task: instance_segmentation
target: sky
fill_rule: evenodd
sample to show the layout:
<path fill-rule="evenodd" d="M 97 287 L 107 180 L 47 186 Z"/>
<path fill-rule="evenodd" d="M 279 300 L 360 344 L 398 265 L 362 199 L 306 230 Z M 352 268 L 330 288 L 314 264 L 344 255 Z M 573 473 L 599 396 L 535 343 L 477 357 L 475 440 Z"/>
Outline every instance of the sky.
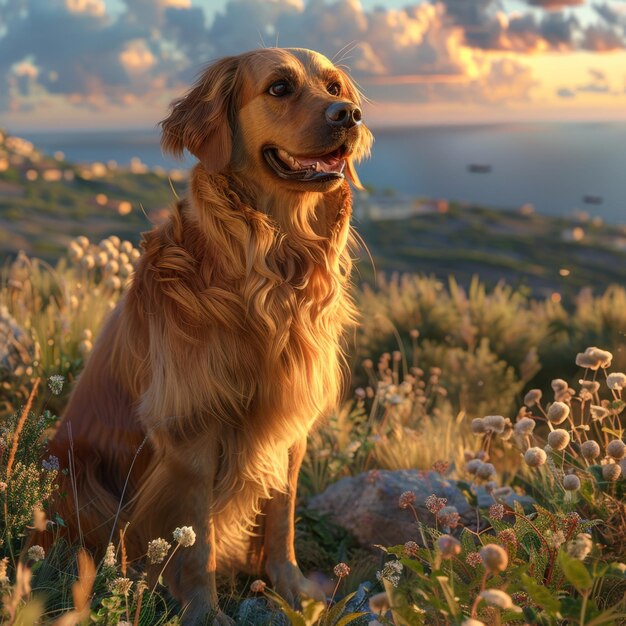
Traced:
<path fill-rule="evenodd" d="M 151 128 L 165 116 L 169 102 L 188 88 L 200 71 L 210 60 L 263 46 L 312 48 L 347 66 L 369 100 L 364 109 L 371 126 L 544 121 L 595 121 L 626 120 L 626 0 L 63 0 L 0 0 L 0 126 L 15 131 Z"/>

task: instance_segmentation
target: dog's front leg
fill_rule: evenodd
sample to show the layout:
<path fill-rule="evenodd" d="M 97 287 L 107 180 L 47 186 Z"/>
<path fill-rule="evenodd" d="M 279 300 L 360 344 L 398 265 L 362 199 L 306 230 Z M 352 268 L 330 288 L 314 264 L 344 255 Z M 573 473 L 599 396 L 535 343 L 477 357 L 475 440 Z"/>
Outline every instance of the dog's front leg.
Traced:
<path fill-rule="evenodd" d="M 183 608 L 183 613 L 181 622 L 182 626 L 198 626 L 208 624 L 212 624 L 220 626 L 232 626 L 235 622 L 219 610 L 215 576 L 216 570 L 215 530 L 212 518 L 209 512 L 209 515 L 198 515 L 194 526 L 196 530 L 196 541 L 193 546 L 186 548 L 179 548 L 179 563 L 180 597 Z"/>
<path fill-rule="evenodd" d="M 290 603 L 296 604 L 302 596 L 310 597 L 325 602 L 325 594 L 319 585 L 305 578 L 297 564 L 294 545 L 295 533 L 294 520 L 296 495 L 299 470 L 306 451 L 306 437 L 290 448 L 289 455 L 288 493 L 275 494 L 264 506 L 265 517 L 264 550 L 267 557 L 265 568 L 274 590 Z"/>
<path fill-rule="evenodd" d="M 182 624 L 186 626 L 202 626 L 206 624 L 229 626 L 235 623 L 218 609 L 218 600 L 215 577 L 217 560 L 215 534 L 212 512 L 214 497 L 214 485 L 218 454 L 217 450 L 185 448 L 185 458 L 180 458 L 178 451 L 184 446 L 175 449 L 168 447 L 167 451 L 144 487 L 139 504 L 138 519 L 145 522 L 144 533 L 148 532 L 151 538 L 170 536 L 176 527 L 192 527 L 195 537 L 188 529 L 184 529 L 169 563 L 163 571 L 164 582 L 170 591 L 180 602 L 183 608 Z M 151 577 L 155 577 L 164 566 L 160 564 L 151 568 Z"/>

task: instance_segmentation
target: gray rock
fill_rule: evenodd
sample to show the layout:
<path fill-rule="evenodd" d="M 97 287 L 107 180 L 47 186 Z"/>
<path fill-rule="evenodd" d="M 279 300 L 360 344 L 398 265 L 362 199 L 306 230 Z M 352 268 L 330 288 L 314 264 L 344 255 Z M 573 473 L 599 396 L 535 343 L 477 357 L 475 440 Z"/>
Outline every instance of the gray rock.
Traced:
<path fill-rule="evenodd" d="M 412 491 L 416 497 L 415 505 L 420 520 L 430 526 L 435 527 L 435 517 L 425 507 L 425 499 L 432 494 L 447 499 L 447 506 L 455 506 L 461 518 L 461 523 L 471 528 L 476 527 L 476 514 L 454 482 L 447 480 L 434 471 L 402 470 L 394 471 L 377 470 L 352 477 L 346 477 L 331 485 L 321 494 L 311 499 L 308 507 L 322 514 L 328 514 L 331 520 L 351 532 L 362 546 L 370 548 L 375 544 L 387 546 L 402 544 L 410 540 L 421 543 L 414 515 L 410 509 L 400 509 L 398 502 L 400 495 L 406 491 Z"/>
<path fill-rule="evenodd" d="M 239 604 L 236 617 L 236 624 L 242 626 L 289 626 L 289 619 L 285 614 L 270 606 L 264 598 L 246 598 Z"/>
<path fill-rule="evenodd" d="M 536 501 L 530 496 L 518 494 L 511 489 L 507 488 L 502 490 L 497 499 L 513 509 L 514 507 L 514 503 L 518 502 L 522 505 L 523 509 L 527 512 L 533 511 L 533 505 Z M 482 509 L 490 507 L 494 503 L 494 499 L 483 486 L 474 487 L 477 498 L 478 507 Z"/>

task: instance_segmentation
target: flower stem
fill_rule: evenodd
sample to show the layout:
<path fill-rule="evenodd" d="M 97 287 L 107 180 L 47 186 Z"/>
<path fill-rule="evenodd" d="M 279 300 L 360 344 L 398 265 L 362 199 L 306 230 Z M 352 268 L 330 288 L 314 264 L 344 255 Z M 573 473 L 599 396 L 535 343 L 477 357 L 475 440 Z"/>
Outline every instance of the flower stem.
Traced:
<path fill-rule="evenodd" d="M 181 543 L 177 543 L 176 547 L 174 549 L 161 570 L 159 574 L 151 591 L 151 596 L 153 595 L 157 587 L 159 578 L 162 576 L 166 568 L 179 548 L 180 548 Z"/>

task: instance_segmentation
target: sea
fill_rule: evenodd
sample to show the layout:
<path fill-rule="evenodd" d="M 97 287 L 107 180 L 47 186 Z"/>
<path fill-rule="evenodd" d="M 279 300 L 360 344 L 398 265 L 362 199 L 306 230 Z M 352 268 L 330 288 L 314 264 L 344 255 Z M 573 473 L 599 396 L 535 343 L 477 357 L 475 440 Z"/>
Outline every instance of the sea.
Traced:
<path fill-rule="evenodd" d="M 535 124 L 459 125 L 372 129 L 376 138 L 371 157 L 358 168 L 362 182 L 381 195 L 410 199 L 440 199 L 513 210 L 529 204 L 541 214 L 567 217 L 582 213 L 613 223 L 626 224 L 626 123 L 543 123 Z M 134 157 L 151 167 L 188 168 L 193 160 L 177 162 L 163 156 L 159 146 L 159 135 L 157 129 L 96 132 L 28 132 L 20 134 L 49 154 L 61 150 L 70 161 L 86 162 L 115 160 L 119 165 L 127 165 Z"/>

